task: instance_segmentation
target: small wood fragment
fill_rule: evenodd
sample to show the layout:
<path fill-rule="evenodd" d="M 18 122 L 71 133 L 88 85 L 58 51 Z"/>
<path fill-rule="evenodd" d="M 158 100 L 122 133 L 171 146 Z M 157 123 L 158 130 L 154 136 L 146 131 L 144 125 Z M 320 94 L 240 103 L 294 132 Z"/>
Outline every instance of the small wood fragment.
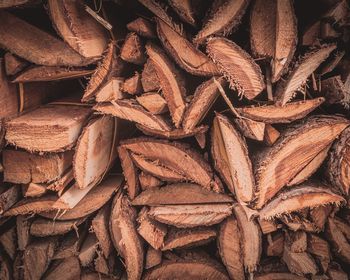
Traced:
<path fill-rule="evenodd" d="M 95 96 L 96 102 L 105 102 L 109 101 L 122 99 L 126 98 L 126 93 L 125 95 L 122 91 L 122 86 L 124 82 L 124 78 L 112 78 L 103 86 L 99 89 Z"/>
<path fill-rule="evenodd" d="M 145 269 L 149 269 L 158 265 L 162 262 L 162 251 L 154 249 L 152 246 L 148 246 L 148 247 L 145 258 Z"/>
<path fill-rule="evenodd" d="M 237 126 L 243 135 L 247 138 L 248 138 L 259 141 L 263 141 L 265 132 L 265 123 L 261 122 L 257 122 L 249 119 L 237 118 L 235 118 L 234 121 Z"/>
<path fill-rule="evenodd" d="M 270 124 L 266 124 L 265 126 L 264 139 L 264 143 L 268 146 L 272 146 L 278 139 L 280 135 L 280 132 L 271 125 Z"/>
<path fill-rule="evenodd" d="M 145 51 L 144 46 L 141 40 L 141 39 L 136 33 L 132 32 L 127 35 L 123 45 L 121 49 L 121 54 L 120 54 L 122 59 L 127 62 L 139 65 L 141 65 L 146 61 L 146 57 L 144 53 Z"/>
<path fill-rule="evenodd" d="M 322 93 L 324 94 L 327 104 L 333 104 L 341 102 L 344 98 L 346 93 L 345 92 L 345 87 L 342 81 L 340 76 L 335 76 L 324 80 L 323 79 L 321 83 Z"/>
<path fill-rule="evenodd" d="M 67 258 L 62 260 L 54 261 L 53 263 L 45 274 L 44 279 L 51 280 L 73 280 L 78 279 L 80 278 L 81 270 L 79 259 L 75 257 L 70 257 L 72 258 Z"/>
<path fill-rule="evenodd" d="M 76 220 L 60 221 L 54 221 L 42 218 L 37 218 L 31 223 L 30 230 L 30 234 L 34 236 L 41 237 L 52 236 L 57 235 L 61 235 L 66 233 L 77 228 L 81 223 L 85 221 L 85 219 L 84 218 Z"/>
<path fill-rule="evenodd" d="M 98 241 L 95 234 L 93 233 L 89 233 L 83 243 L 78 256 L 81 266 L 85 267 L 89 265 L 93 260 L 96 254 L 98 246 Z"/>
<path fill-rule="evenodd" d="M 165 100 L 159 93 L 155 92 L 149 92 L 135 98 L 146 110 L 153 114 L 160 114 L 164 113 L 168 110 L 167 108 L 167 104 Z"/>
<path fill-rule="evenodd" d="M 20 197 L 20 187 L 16 185 L 8 186 L 4 184 L 0 184 L 0 215 L 7 211 L 9 209 L 16 203 L 19 201 Z"/>
<path fill-rule="evenodd" d="M 146 191 L 144 190 L 160 187 L 163 183 L 163 182 L 154 176 L 148 173 L 141 171 L 138 177 L 140 184 L 141 190 Z"/>
<path fill-rule="evenodd" d="M 47 193 L 47 184 L 39 183 L 31 183 L 23 185 L 22 186 L 22 192 L 24 197 L 39 197 Z"/>
<path fill-rule="evenodd" d="M 6 73 L 8 76 L 12 76 L 18 73 L 28 66 L 29 63 L 26 61 L 9 52 L 7 52 L 4 56 L 5 69 Z"/>
<path fill-rule="evenodd" d="M 144 66 L 141 76 L 141 81 L 143 89 L 146 92 L 154 91 L 158 91 L 160 88 L 159 80 L 157 75 L 155 67 L 150 59 L 148 59 Z"/>
<path fill-rule="evenodd" d="M 142 93 L 141 75 L 137 72 L 135 72 L 135 74 L 131 77 L 125 80 L 123 84 L 122 85 L 122 91 L 131 95 L 136 95 Z"/>
<path fill-rule="evenodd" d="M 151 22 L 144 18 L 140 17 L 138 17 L 138 18 L 131 22 L 127 24 L 127 29 L 133 32 L 134 32 L 140 36 L 150 39 L 156 38 L 156 32 L 155 27 Z"/>
<path fill-rule="evenodd" d="M 284 234 L 281 232 L 276 232 L 272 234 L 269 234 L 267 237 L 267 242 L 268 242 L 266 250 L 266 255 L 269 256 L 276 256 L 281 257 L 283 254 L 283 250 L 285 239 Z"/>

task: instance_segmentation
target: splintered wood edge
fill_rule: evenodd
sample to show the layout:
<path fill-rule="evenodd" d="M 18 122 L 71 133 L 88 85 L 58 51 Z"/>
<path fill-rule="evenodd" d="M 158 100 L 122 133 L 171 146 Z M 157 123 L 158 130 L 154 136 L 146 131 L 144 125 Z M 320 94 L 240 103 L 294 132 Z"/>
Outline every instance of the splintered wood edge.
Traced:
<path fill-rule="evenodd" d="M 55 202 L 57 198 L 55 196 L 51 195 L 52 196 L 47 196 L 43 197 L 35 198 L 24 199 L 20 201 L 13 206 L 3 214 L 4 217 L 11 216 L 24 215 L 32 213 L 35 213 L 46 212 L 54 210 L 53 205 Z"/>
<path fill-rule="evenodd" d="M 197 23 L 195 17 L 194 18 L 195 10 L 194 12 L 195 7 L 194 7 L 192 2 L 187 0 L 188 1 L 178 0 L 172 0 L 168 1 L 168 2 L 170 6 L 171 6 L 181 19 L 183 21 L 189 24 L 194 27 L 196 27 Z M 188 5 L 189 6 L 185 7 L 187 3 Z M 180 4 L 182 3 L 183 5 Z"/>

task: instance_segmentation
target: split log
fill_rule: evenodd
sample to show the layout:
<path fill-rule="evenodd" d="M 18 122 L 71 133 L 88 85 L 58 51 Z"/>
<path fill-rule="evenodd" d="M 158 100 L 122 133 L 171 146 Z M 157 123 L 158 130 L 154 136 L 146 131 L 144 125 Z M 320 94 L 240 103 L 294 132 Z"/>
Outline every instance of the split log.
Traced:
<path fill-rule="evenodd" d="M 177 0 L 169 0 L 168 2 L 169 4 L 175 11 L 181 19 L 183 21 L 195 27 L 196 27 L 197 23 L 197 21 L 195 17 L 196 15 L 196 9 L 194 1 L 188 0 L 183 1 Z"/>
<path fill-rule="evenodd" d="M 322 92 L 324 95 L 328 104 L 333 104 L 341 102 L 345 97 L 345 87 L 342 81 L 340 76 L 335 76 L 324 80 L 321 83 Z"/>
<path fill-rule="evenodd" d="M 235 121 L 234 122 L 242 134 L 247 138 L 254 139 L 252 140 L 262 141 L 264 140 L 265 128 L 265 123 L 261 122 L 257 122 L 249 119 L 237 118 L 233 120 Z"/>
<path fill-rule="evenodd" d="M 16 203 L 19 201 L 20 197 L 20 187 L 16 185 L 10 186 L 5 185 L 0 183 L 0 215 L 7 211 L 9 209 Z"/>
<path fill-rule="evenodd" d="M 104 84 L 98 91 L 95 96 L 96 102 L 105 102 L 109 101 L 122 99 L 126 98 L 126 93 L 125 95 L 122 91 L 122 86 L 124 82 L 124 78 L 112 78 Z"/>
<path fill-rule="evenodd" d="M 155 67 L 150 59 L 148 59 L 144 66 L 141 76 L 141 81 L 144 92 L 157 91 L 160 89 L 159 80 L 156 71 Z"/>
<path fill-rule="evenodd" d="M 81 264 L 81 266 L 85 267 L 89 265 L 93 260 L 97 252 L 98 245 L 98 241 L 95 234 L 93 233 L 89 233 L 86 238 L 82 244 L 78 257 Z"/>
<path fill-rule="evenodd" d="M 150 39 L 156 38 L 157 34 L 156 36 L 155 26 L 149 21 L 141 17 L 140 17 L 127 24 L 127 26 L 128 30 L 134 32 L 140 36 Z"/>
<path fill-rule="evenodd" d="M 11 264 L 9 259 L 2 253 L 0 255 L 0 275 L 1 279 L 8 280 L 13 279 L 11 278 L 13 274 Z"/>
<path fill-rule="evenodd" d="M 145 134 L 145 135 L 152 136 L 159 138 L 164 138 L 170 140 L 174 140 L 186 138 L 191 137 L 195 137 L 201 134 L 206 133 L 209 127 L 206 125 L 201 125 L 194 128 L 193 130 L 187 131 L 181 128 L 170 130 L 172 131 L 163 131 L 152 129 L 138 124 L 135 126 Z"/>
<path fill-rule="evenodd" d="M 142 89 L 141 76 L 138 72 L 135 72 L 134 75 L 127 79 L 126 79 L 122 85 L 122 91 L 128 94 L 133 95 L 141 94 L 142 93 Z"/>
<path fill-rule="evenodd" d="M 162 251 L 154 249 L 152 246 L 149 246 L 146 253 L 145 262 L 145 269 L 149 269 L 158 265 L 162 262 Z"/>
<path fill-rule="evenodd" d="M 28 245 L 31 239 L 30 232 L 31 221 L 30 217 L 21 215 L 20 215 L 16 217 L 16 226 L 17 234 L 18 250 L 22 251 L 26 250 L 26 248 Z"/>
<path fill-rule="evenodd" d="M 39 197 L 47 193 L 48 189 L 47 188 L 47 184 L 35 183 L 28 183 L 30 184 L 22 185 L 22 192 L 24 197 Z"/>
<path fill-rule="evenodd" d="M 30 230 L 30 234 L 34 236 L 41 237 L 60 235 L 64 234 L 74 229 L 76 230 L 79 225 L 85 221 L 85 217 L 77 220 L 59 221 L 54 221 L 47 219 L 41 218 L 37 218 L 31 223 Z"/>
<path fill-rule="evenodd" d="M 320 237 L 314 234 L 309 234 L 308 237 L 308 245 L 307 249 L 309 253 L 313 255 L 320 263 L 324 273 L 325 272 L 329 269 L 328 268 L 329 264 L 331 260 L 331 256 L 330 249 L 328 242 L 323 239 Z"/>
<path fill-rule="evenodd" d="M 344 233 L 341 229 L 335 222 L 334 218 L 330 217 L 328 220 L 326 228 L 326 236 L 333 246 L 331 248 L 334 253 L 343 261 L 347 263 L 350 263 L 350 245 Z"/>
<path fill-rule="evenodd" d="M 140 184 L 141 190 L 143 191 L 151 189 L 160 187 L 163 183 L 162 181 L 150 174 L 142 171 L 139 175 L 138 177 Z"/>
<path fill-rule="evenodd" d="M 9 256 L 11 260 L 14 260 L 16 254 L 17 246 L 17 239 L 16 228 L 14 224 L 13 226 L 8 229 L 0 235 L 0 243 L 2 247 L 7 254 Z"/>
<path fill-rule="evenodd" d="M 78 229 L 78 234 L 75 232 L 71 232 L 65 235 L 54 255 L 53 258 L 54 260 L 59 259 L 66 259 L 72 257 L 77 257 L 79 254 L 80 249 L 83 242 L 86 236 L 87 232 L 84 232 L 85 228 L 82 228 Z"/>
<path fill-rule="evenodd" d="M 161 114 L 167 112 L 168 108 L 167 109 L 167 104 L 165 100 L 159 93 L 155 92 L 148 92 L 138 97 L 136 97 L 137 102 L 147 110 L 151 113 L 157 115 L 157 114 Z"/>
<path fill-rule="evenodd" d="M 276 232 L 273 234 L 269 234 L 267 237 L 267 241 L 268 243 L 266 249 L 266 255 L 269 256 L 276 256 L 281 257 L 283 254 L 283 250 L 285 239 L 284 234 L 281 232 Z"/>
<path fill-rule="evenodd" d="M 18 73 L 28 66 L 29 63 L 26 61 L 9 52 L 7 52 L 4 56 L 5 69 L 6 73 L 8 76 L 12 76 Z"/>
<path fill-rule="evenodd" d="M 140 37 L 135 33 L 131 32 L 126 37 L 123 45 L 121 49 L 121 53 L 120 55 L 123 60 L 127 62 L 132 63 L 139 65 L 141 65 L 146 61 L 144 45 L 143 44 Z"/>
<path fill-rule="evenodd" d="M 62 260 L 54 261 L 44 276 L 44 279 L 51 280 L 73 280 L 78 279 L 80 278 L 81 270 L 79 259 L 75 257 L 70 257 L 72 258 L 67 258 Z"/>
<path fill-rule="evenodd" d="M 52 211 L 53 209 L 53 204 L 55 203 L 56 197 L 52 195 L 48 195 L 37 198 L 22 199 L 7 211 L 4 214 L 4 216 L 11 216 L 24 215 L 38 213 L 48 211 Z"/>

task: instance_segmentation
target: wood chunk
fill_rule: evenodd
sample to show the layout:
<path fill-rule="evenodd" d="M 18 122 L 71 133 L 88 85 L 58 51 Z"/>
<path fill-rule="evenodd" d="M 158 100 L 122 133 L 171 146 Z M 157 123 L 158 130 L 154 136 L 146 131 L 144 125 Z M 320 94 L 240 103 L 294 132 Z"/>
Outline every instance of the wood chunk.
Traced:
<path fill-rule="evenodd" d="M 1 46 L 13 53 L 33 63 L 41 65 L 52 66 L 81 66 L 89 64 L 93 61 L 92 60 L 84 58 L 72 49 L 65 43 L 61 41 L 49 34 L 5 11 L 0 11 L 0 26 Z"/>
<path fill-rule="evenodd" d="M 220 188 L 214 180 L 212 171 L 208 163 L 196 152 L 189 149 L 185 144 L 174 142 L 170 142 L 163 140 L 156 140 L 149 138 L 134 138 L 136 139 L 131 139 L 121 142 L 122 146 L 132 152 L 144 157 L 149 160 L 158 160 L 158 164 L 169 168 L 176 171 L 187 179 L 203 186 L 204 188 L 218 192 L 220 192 Z"/>
<path fill-rule="evenodd" d="M 258 155 L 255 164 L 255 175 L 257 186 L 257 200 L 255 206 L 259 209 L 293 178 L 316 156 L 331 143 L 348 125 L 346 120 L 335 116 L 315 116 L 307 119 L 303 122 L 284 131 L 275 144 L 271 147 L 265 149 Z M 271 176 L 276 179 L 271 181 Z"/>
<path fill-rule="evenodd" d="M 330 278 L 332 280 L 348 280 L 348 276 L 341 268 L 339 264 L 333 263 L 332 262 L 332 266 L 328 269 L 327 274 Z"/>
<path fill-rule="evenodd" d="M 183 86 L 184 81 L 182 75 L 177 70 L 173 64 L 160 48 L 154 44 L 148 43 L 146 46 L 146 50 L 150 60 L 152 62 L 156 72 L 159 79 L 160 86 L 164 97 L 167 102 L 170 113 L 174 124 L 176 128 L 179 128 L 182 121 L 185 110 L 186 104 L 184 99 L 186 92 L 184 85 Z"/>
<path fill-rule="evenodd" d="M 148 247 L 145 258 L 145 269 L 149 269 L 158 265 L 161 264 L 162 260 L 162 251 L 154 249 L 152 246 L 148 246 Z"/>
<path fill-rule="evenodd" d="M 129 94 L 134 95 L 136 95 L 142 93 L 141 75 L 137 72 L 135 72 L 135 74 L 131 77 L 125 80 L 123 84 L 122 85 L 122 91 Z"/>
<path fill-rule="evenodd" d="M 99 273 L 99 274 L 103 274 L 108 275 L 110 273 L 108 265 L 107 260 L 104 256 L 104 255 L 99 252 L 99 250 L 97 250 L 97 256 L 94 260 L 94 265 L 95 271 Z"/>
<path fill-rule="evenodd" d="M 341 79 L 341 76 L 335 76 L 324 80 L 321 83 L 322 93 L 324 94 L 327 104 L 335 104 L 341 102 L 344 98 L 346 93 L 345 92 L 345 87 Z"/>
<path fill-rule="evenodd" d="M 94 72 L 91 70 L 81 68 L 69 68 L 50 66 L 34 66 L 36 67 L 31 67 L 25 70 L 18 75 L 16 77 L 12 82 L 21 83 L 32 82 L 36 82 L 55 81 L 69 79 L 73 79 L 82 77 L 87 76 Z"/>
<path fill-rule="evenodd" d="M 144 258 L 144 248 L 141 239 L 136 230 L 136 210 L 131 206 L 127 197 L 120 192 L 115 197 L 113 203 L 110 220 L 110 224 L 109 224 L 112 241 L 119 254 L 123 257 L 125 264 L 128 279 L 140 279 L 142 274 Z"/>
<path fill-rule="evenodd" d="M 264 79 L 260 68 L 249 55 L 241 48 L 233 42 L 225 38 L 211 38 L 207 44 L 207 52 L 209 55 L 219 67 L 222 74 L 226 77 L 230 84 L 230 88 L 237 90 L 239 95 L 243 95 L 249 100 L 254 98 L 265 88 Z"/>
<path fill-rule="evenodd" d="M 271 64 L 271 82 L 273 83 L 279 80 L 282 74 L 287 70 L 295 52 L 298 38 L 296 16 L 294 12 L 293 3 L 291 0 L 277 1 L 272 0 L 266 1 L 259 0 L 254 3 L 251 13 L 250 38 L 251 47 L 255 57 L 272 59 Z"/>
<path fill-rule="evenodd" d="M 95 234 L 93 233 L 89 233 L 83 243 L 78 256 L 81 266 L 85 267 L 89 265 L 93 260 L 96 254 L 98 246 L 98 241 Z"/>
<path fill-rule="evenodd" d="M 262 220 L 258 219 L 258 222 L 260 226 L 261 230 L 264 235 L 275 232 L 276 231 L 282 226 L 275 221 L 273 220 Z"/>
<path fill-rule="evenodd" d="M 220 94 L 217 86 L 214 80 L 216 78 L 213 78 L 204 82 L 197 87 L 193 98 L 189 104 L 185 112 L 183 122 L 183 127 L 185 131 L 192 131 L 202 120 L 208 112 Z M 216 80 L 222 87 L 225 82 L 223 78 L 217 78 Z"/>
<path fill-rule="evenodd" d="M 213 35 L 221 35 L 226 36 L 235 31 L 240 23 L 250 1 L 244 0 L 235 1 L 225 0 L 223 1 L 217 0 L 212 2 L 212 6 L 207 17 L 205 19 L 202 28 L 193 40 L 196 43 L 202 43 L 208 38 Z"/>
<path fill-rule="evenodd" d="M 157 30 L 158 36 L 163 46 L 169 55 L 175 60 L 177 64 L 187 72 L 197 76 L 212 76 L 219 75 L 219 71 L 217 67 L 212 60 L 199 50 L 189 41 L 184 37 L 173 29 L 166 23 L 160 19 L 156 19 L 157 25 Z"/>
<path fill-rule="evenodd" d="M 159 93 L 155 92 L 149 92 L 137 97 L 136 98 L 137 102 L 141 105 L 152 114 L 160 114 L 164 113 L 168 110 L 166 101 L 165 100 Z"/>
<path fill-rule="evenodd" d="M 309 234 L 308 237 L 307 248 L 308 252 L 314 256 L 314 257 L 320 261 L 323 270 L 325 273 L 328 269 L 328 268 L 331 258 L 330 250 L 328 242 L 323 239 L 320 237 L 314 234 Z"/>
<path fill-rule="evenodd" d="M 134 122 L 138 123 L 142 125 L 153 129 L 165 131 L 169 131 L 172 129 L 165 120 L 161 116 L 157 116 L 150 113 L 144 109 L 133 100 L 117 100 L 110 103 L 103 103 L 95 105 L 93 109 L 98 112 L 103 114 L 107 114 L 111 115 Z"/>
<path fill-rule="evenodd" d="M 149 215 L 151 217 L 162 223 L 175 226 L 179 228 L 191 228 L 199 226 L 208 226 L 220 223 L 224 219 L 229 216 L 232 212 L 231 205 L 222 203 L 220 204 L 208 204 L 186 205 L 177 205 L 155 206 L 150 208 Z"/>
<path fill-rule="evenodd" d="M 343 26 L 347 24 L 348 22 L 348 14 L 350 10 L 347 1 L 341 0 L 342 1 L 337 1 L 327 12 L 327 13 L 323 15 L 323 18 L 326 19 L 330 20 L 331 22 L 336 24 L 339 26 Z"/>
<path fill-rule="evenodd" d="M 194 136 L 197 142 L 201 149 L 204 149 L 206 146 L 206 133 L 204 132 L 200 132 L 194 135 Z"/>
<path fill-rule="evenodd" d="M 96 102 L 105 102 L 109 101 L 122 99 L 126 98 L 126 93 L 125 95 L 122 91 L 122 86 L 124 82 L 124 80 L 125 79 L 116 77 L 111 79 L 104 84 L 98 91 L 95 96 Z"/>
<path fill-rule="evenodd" d="M 278 123 L 289 123 L 299 119 L 301 119 L 321 105 L 325 100 L 323 97 L 302 101 L 296 101 L 288 103 L 283 107 L 278 106 L 274 105 L 256 106 L 251 106 L 239 108 L 235 108 L 239 115 L 257 121 L 271 124 Z"/>
<path fill-rule="evenodd" d="M 57 246 L 57 238 L 53 237 L 42 239 L 33 242 L 27 247 L 24 253 L 23 261 L 24 271 L 24 279 L 40 279 L 48 268 L 54 254 L 54 252 Z"/>
<path fill-rule="evenodd" d="M 6 124 L 6 140 L 11 144 L 29 151 L 56 152 L 66 150 L 72 148 L 75 144 L 82 129 L 82 128 L 90 114 L 90 108 L 81 106 L 77 106 L 71 105 L 67 106 L 59 105 L 47 105 L 22 115 L 20 117 L 13 119 Z"/>
<path fill-rule="evenodd" d="M 157 91 L 160 89 L 160 85 L 158 77 L 156 71 L 155 67 L 150 59 L 148 59 L 144 66 L 141 76 L 141 81 L 144 92 Z"/>
<path fill-rule="evenodd" d="M 20 187 L 16 185 L 10 186 L 2 185 L 0 182 L 0 215 L 7 211 L 9 209 L 16 203 L 19 201 L 20 197 Z"/>
<path fill-rule="evenodd" d="M 265 126 L 264 139 L 264 143 L 268 146 L 272 146 L 278 139 L 280 135 L 280 132 L 271 125 L 270 124 L 266 124 Z"/>
<path fill-rule="evenodd" d="M 179 249 L 190 248 L 194 247 L 201 246 L 210 242 L 216 238 L 217 232 L 214 228 L 198 227 L 200 228 L 186 229 L 181 229 L 171 228 L 168 232 L 166 237 L 164 241 L 164 244 L 161 249 L 163 251 L 168 250 Z"/>
<path fill-rule="evenodd" d="M 217 114 L 213 122 L 212 135 L 212 155 L 214 159 L 216 169 L 217 169 L 227 184 L 230 191 L 236 195 L 237 200 L 247 203 L 252 201 L 255 189 L 254 176 L 253 178 L 252 167 L 248 154 L 248 150 L 244 139 L 235 129 L 228 119 L 224 115 Z M 226 170 L 227 166 L 229 170 Z"/>
<path fill-rule="evenodd" d="M 116 143 L 118 136 L 118 119 L 108 116 L 104 116 L 96 119 L 92 119 L 85 127 L 78 140 L 75 150 L 73 165 L 74 177 L 76 182 L 76 186 L 82 189 L 96 185 L 103 177 L 113 163 L 117 155 L 114 146 Z M 114 132 L 117 135 L 113 135 Z"/>
<path fill-rule="evenodd" d="M 334 217 L 334 222 L 340 231 L 343 233 L 347 240 L 350 240 L 350 224 L 349 226 L 346 222 L 339 218 L 338 217 Z"/>
<path fill-rule="evenodd" d="M 324 205 L 326 206 L 321 206 L 310 209 L 310 219 L 314 224 L 319 231 L 324 231 L 324 227 L 327 221 L 327 220 L 333 209 L 334 208 L 330 205 Z"/>
<path fill-rule="evenodd" d="M 136 33 L 132 32 L 128 34 L 127 35 L 123 45 L 121 49 L 121 53 L 120 55 L 121 57 L 124 61 L 138 65 L 141 65 L 145 63 L 146 59 L 144 46 L 140 38 Z"/>
<path fill-rule="evenodd" d="M 303 32 L 301 39 L 301 44 L 304 46 L 311 46 L 315 45 L 318 41 L 320 37 L 321 27 L 321 22 L 319 19 L 308 26 L 306 28 Z"/>
<path fill-rule="evenodd" d="M 105 179 L 97 186 L 90 191 L 75 205 L 73 209 L 66 209 L 62 214 L 58 215 L 56 211 L 53 211 L 45 213 L 40 213 L 40 215 L 46 218 L 54 219 L 59 220 L 68 220 L 77 219 L 85 217 L 98 210 L 106 203 L 121 186 L 123 182 L 123 177 L 115 175 L 110 175 Z M 71 196 L 74 197 L 74 192 Z M 78 188 L 75 189 L 79 190 Z M 76 200 L 76 198 L 73 199 Z"/>
<path fill-rule="evenodd" d="M 64 236 L 64 237 L 58 248 L 55 253 L 53 259 L 66 259 L 75 256 L 75 257 L 79 255 L 79 251 L 82 243 L 84 240 L 87 233 L 88 232 L 83 232 L 82 228 L 78 230 L 78 234 L 75 232 L 71 232 Z"/>
<path fill-rule="evenodd" d="M 29 63 L 26 61 L 9 52 L 6 52 L 4 56 L 5 69 L 6 73 L 8 76 L 12 76 L 18 73 L 28 66 Z"/>
<path fill-rule="evenodd" d="M 203 260 L 181 260 L 177 261 L 163 261 L 162 264 L 151 269 L 145 274 L 144 279 L 147 280 L 155 279 L 164 280 L 173 278 L 175 274 L 177 278 L 182 279 L 206 279 L 210 280 L 223 279 L 229 279 L 223 267 L 222 267 L 215 262 L 215 263 Z"/>
<path fill-rule="evenodd" d="M 195 27 L 196 27 L 197 23 L 195 16 L 196 12 L 196 8 L 193 1 L 189 0 L 168 0 L 169 5 L 174 9 L 181 19 L 183 21 Z"/>
<path fill-rule="evenodd" d="M 343 58 L 345 54 L 345 51 L 337 51 L 327 60 L 321 65 L 320 73 L 322 76 L 327 74 L 331 72 L 336 68 Z"/>
<path fill-rule="evenodd" d="M 31 239 L 30 232 L 31 221 L 29 217 L 28 216 L 20 215 L 16 217 L 16 226 L 17 234 L 18 250 L 22 251 L 26 250 L 26 248 L 28 245 Z"/>
<path fill-rule="evenodd" d="M 88 14 L 84 8 L 84 1 L 79 0 L 73 2 L 65 0 L 61 0 L 57 1 L 53 0 L 48 0 L 48 10 L 50 14 L 52 22 L 56 30 L 69 45 L 72 48 L 85 58 L 100 58 L 107 46 L 108 42 L 108 38 L 106 30 L 92 17 Z"/>
<path fill-rule="evenodd" d="M 109 230 L 109 220 L 110 212 L 111 208 L 109 204 L 107 204 L 99 210 L 97 214 L 92 221 L 91 225 L 92 229 L 96 236 L 100 247 L 101 247 L 104 257 L 107 258 L 109 257 L 112 251 L 112 244 L 110 235 Z"/>
<path fill-rule="evenodd" d="M 277 272 L 270 272 L 272 273 L 267 273 L 261 274 L 254 276 L 254 279 L 259 280 L 281 280 L 279 279 L 288 280 L 307 280 L 308 278 L 296 275 L 291 273 Z"/>
<path fill-rule="evenodd" d="M 141 190 L 145 191 L 146 190 L 152 189 L 160 187 L 163 183 L 162 181 L 150 174 L 142 171 L 139 175 L 138 177 L 140 184 Z"/>
<path fill-rule="evenodd" d="M 16 280 L 24 279 L 23 258 L 24 252 L 22 251 L 18 251 L 15 258 L 13 262 L 13 269 L 12 267 L 13 273 L 13 279 Z M 7 269 L 1 268 L 1 271 L 5 270 L 4 271 L 6 275 L 6 273 Z M 3 263 L 4 263 L 6 267 L 6 258 L 5 261 L 0 262 Z"/>
<path fill-rule="evenodd" d="M 130 31 L 134 32 L 140 36 L 150 39 L 156 38 L 157 37 L 155 27 L 151 22 L 141 17 L 138 17 L 138 18 L 131 22 L 127 24 L 127 29 Z"/>
<path fill-rule="evenodd" d="M 61 178 L 47 185 L 46 184 L 46 189 L 58 192 L 59 196 L 60 196 L 64 189 L 70 184 L 73 179 L 73 169 L 71 168 L 69 168 L 64 174 Z"/>
<path fill-rule="evenodd" d="M 334 218 L 330 217 L 329 216 L 328 221 L 326 227 L 326 238 L 330 241 L 332 246 L 331 248 L 334 254 L 340 258 L 343 262 L 350 263 L 350 245 L 345 235 L 340 228 L 335 222 Z"/>
<path fill-rule="evenodd" d="M 303 230 L 307 232 L 315 233 L 319 231 L 318 230 L 314 223 L 309 221 L 310 220 L 304 219 L 306 218 L 299 213 L 301 212 L 292 212 L 292 213 L 282 216 L 279 220 L 283 222 L 290 230 L 294 231 Z"/>
<path fill-rule="evenodd" d="M 337 205 L 344 202 L 344 198 L 336 193 L 332 192 L 330 188 L 320 183 L 314 182 L 306 182 L 296 187 L 281 192 L 261 209 L 259 215 L 261 219 L 268 219 L 295 211 L 301 210 L 305 208 L 311 208 L 324 205 L 333 203 Z"/>
<path fill-rule="evenodd" d="M 237 118 L 235 118 L 234 121 L 236 125 L 244 136 L 251 139 L 259 141 L 263 141 L 265 132 L 265 123 L 261 122 L 257 122 L 249 119 Z"/>
<path fill-rule="evenodd" d="M 229 216 L 225 221 L 221 223 L 219 231 L 217 240 L 218 248 L 222 261 L 225 266 L 228 273 L 231 279 L 236 280 L 241 280 L 245 279 L 243 263 L 242 254 L 241 234 L 238 225 L 236 218 L 233 216 Z"/>
<path fill-rule="evenodd" d="M 18 202 L 2 215 L 6 216 L 10 216 L 25 215 L 34 213 L 38 213 L 48 211 L 52 211 L 53 209 L 53 204 L 55 203 L 56 197 L 52 195 L 46 195 L 48 196 L 44 196 L 37 198 L 33 198 L 23 199 Z"/>
<path fill-rule="evenodd" d="M 150 245 L 155 249 L 158 250 L 163 246 L 165 237 L 167 234 L 167 229 L 166 225 L 164 225 L 150 218 L 148 214 L 148 210 L 144 207 L 139 214 L 138 221 L 139 225 L 137 229 L 138 232 L 148 243 Z"/>
<path fill-rule="evenodd" d="M 53 262 L 53 263 L 49 269 L 45 274 L 44 279 L 49 280 L 71 280 L 80 279 L 81 269 L 79 261 L 79 259 L 75 257 L 70 257 L 72 258 L 68 258 L 61 260 Z"/>
<path fill-rule="evenodd" d="M 225 194 L 221 194 L 210 191 L 204 189 L 200 186 L 195 184 L 187 183 L 174 183 L 176 184 L 167 185 L 163 187 L 155 187 L 144 191 L 133 200 L 132 204 L 137 206 L 144 205 L 152 206 L 161 205 L 176 205 L 197 204 L 212 203 L 210 204 L 218 203 L 233 202 L 232 198 Z"/>
<path fill-rule="evenodd" d="M 2 247 L 10 258 L 12 259 L 10 260 L 14 260 L 16 254 L 17 246 L 17 239 L 16 228 L 14 224 L 13 226 L 8 229 L 0 235 L 0 243 Z"/>
<path fill-rule="evenodd" d="M 285 242 L 289 245 L 287 245 L 289 248 L 291 252 L 297 253 L 301 253 L 306 251 L 307 249 L 307 235 L 305 231 L 298 231 L 294 232 L 286 232 L 286 240 Z"/>
<path fill-rule="evenodd" d="M 44 183 L 53 181 L 59 179 L 72 164 L 73 154 L 72 150 L 61 153 L 42 155 L 29 153 L 29 152 L 18 150 L 13 150 L 7 149 L 3 151 L 4 177 L 4 181 L 18 184 L 39 183 Z M 34 144 L 37 139 L 33 139 Z"/>
<path fill-rule="evenodd" d="M 243 261 L 245 269 L 250 273 L 252 273 L 256 270 L 259 263 L 262 251 L 262 238 L 260 228 L 258 224 L 254 220 L 250 220 L 247 215 L 244 208 L 239 204 L 234 204 L 234 213 L 238 223 L 242 238 L 241 240 L 242 244 L 243 257 Z"/>
<path fill-rule="evenodd" d="M 37 183 L 30 183 L 28 184 L 22 185 L 22 192 L 24 197 L 39 197 L 47 193 L 47 185 L 49 184 Z"/>
<path fill-rule="evenodd" d="M 30 230 L 30 234 L 34 236 L 40 237 L 44 237 L 64 234 L 74 229 L 76 230 L 79 225 L 85 221 L 85 217 L 77 220 L 58 221 L 54 221 L 47 219 L 41 218 L 37 218 L 31 223 Z"/>
<path fill-rule="evenodd" d="M 16 273 L 17 272 L 13 272 L 13 270 L 11 266 L 11 263 L 9 259 L 6 255 L 1 252 L 0 257 L 0 275 L 1 279 L 7 280 L 11 280 L 14 273 L 15 275 Z"/>
<path fill-rule="evenodd" d="M 274 256 L 281 257 L 283 254 L 283 250 L 285 239 L 285 238 L 282 232 L 276 232 L 272 234 L 268 234 L 267 239 L 266 255 L 269 256 Z"/>
<path fill-rule="evenodd" d="M 315 50 L 310 51 L 302 57 L 301 57 L 296 65 L 289 75 L 286 78 L 286 80 L 283 80 L 278 83 L 275 93 L 275 101 L 276 105 L 280 106 L 284 106 L 288 102 L 295 96 L 295 92 L 299 90 L 306 82 L 308 78 L 328 56 L 336 49 L 336 45 L 332 44 L 328 45 L 325 45 Z"/>

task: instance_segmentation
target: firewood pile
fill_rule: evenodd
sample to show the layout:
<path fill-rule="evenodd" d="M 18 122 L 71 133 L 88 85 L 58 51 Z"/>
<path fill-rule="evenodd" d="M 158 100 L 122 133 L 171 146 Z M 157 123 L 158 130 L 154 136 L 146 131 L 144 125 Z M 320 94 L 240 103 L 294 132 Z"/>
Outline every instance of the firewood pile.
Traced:
<path fill-rule="evenodd" d="M 108 0 L 93 1 L 73 0 L 0 0 L 0 279 L 57 279 L 176 279 L 339 280 L 348 279 L 350 260 L 350 9 L 348 0 Z"/>

